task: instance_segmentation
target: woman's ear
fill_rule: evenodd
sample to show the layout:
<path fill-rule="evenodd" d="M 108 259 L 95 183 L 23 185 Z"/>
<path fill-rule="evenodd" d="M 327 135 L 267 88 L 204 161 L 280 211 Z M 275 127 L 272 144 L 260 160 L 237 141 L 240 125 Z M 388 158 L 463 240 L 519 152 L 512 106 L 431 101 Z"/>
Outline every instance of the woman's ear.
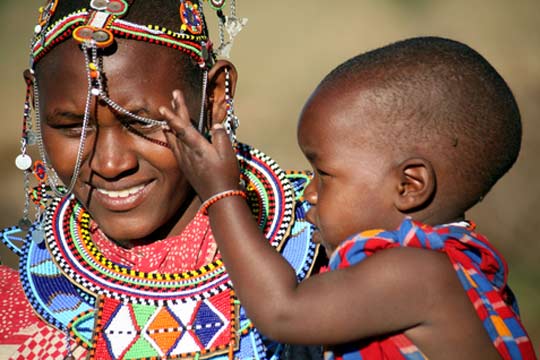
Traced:
<path fill-rule="evenodd" d="M 30 94 L 29 93 L 30 98 L 28 99 L 32 105 L 33 107 L 34 101 L 33 102 L 34 96 L 34 86 L 35 76 L 29 69 L 25 69 L 27 70 L 24 70 L 23 75 L 25 82 L 29 88 Z"/>
<path fill-rule="evenodd" d="M 424 208 L 428 206 L 434 198 L 436 191 L 436 175 L 431 162 L 423 158 L 410 158 L 401 163 L 397 168 L 399 182 L 397 188 L 397 192 L 394 203 L 395 207 L 402 213 L 410 213 Z"/>
<path fill-rule="evenodd" d="M 30 70 L 29 69 L 25 69 L 23 73 L 23 76 L 25 80 L 25 82 L 33 83 L 34 81 L 34 76 Z"/>
<path fill-rule="evenodd" d="M 218 60 L 210 70 L 208 74 L 208 106 L 210 127 L 215 123 L 221 123 L 225 118 L 227 113 L 226 94 L 226 87 L 227 71 L 229 75 L 228 78 L 229 96 L 233 99 L 235 92 L 238 74 L 236 69 L 232 63 L 226 60 Z"/>

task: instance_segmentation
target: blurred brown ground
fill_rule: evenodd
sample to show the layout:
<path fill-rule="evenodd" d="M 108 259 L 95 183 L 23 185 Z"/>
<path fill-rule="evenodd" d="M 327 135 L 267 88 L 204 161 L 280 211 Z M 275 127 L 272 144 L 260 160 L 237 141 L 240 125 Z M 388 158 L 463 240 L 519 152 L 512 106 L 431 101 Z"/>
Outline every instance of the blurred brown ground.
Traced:
<path fill-rule="evenodd" d="M 524 125 L 523 147 L 518 162 L 506 177 L 501 180 L 483 202 L 470 212 L 469 217 L 477 222 L 479 230 L 487 235 L 506 257 L 510 268 L 510 282 L 520 302 L 522 316 L 538 352 L 540 345 L 540 243 L 536 234 L 536 226 L 540 225 L 540 162 L 540 15 L 540 2 L 536 0 L 453 0 L 420 0 L 274 1 L 238 0 L 239 15 L 249 17 L 248 27 L 238 36 L 231 58 L 238 68 L 240 76 L 236 99 L 237 112 L 242 122 L 239 133 L 241 140 L 257 146 L 276 159 L 284 168 L 306 168 L 306 163 L 296 145 L 296 121 L 303 103 L 323 76 L 339 63 L 361 52 L 407 37 L 422 35 L 437 35 L 451 38 L 467 43 L 481 53 L 496 67 L 512 88 L 520 106 Z M 37 18 L 37 9 L 44 1 L 18 0 L 0 0 L 0 42 L 2 46 L 0 61 L 0 105 L 4 112 L 0 134 L 0 169 L 1 177 L 0 227 L 16 224 L 22 210 L 22 177 L 12 162 L 18 152 L 24 89 L 21 72 L 26 68 L 29 39 Z M 4 263 L 16 266 L 14 259 L 1 246 L 0 251 Z"/>

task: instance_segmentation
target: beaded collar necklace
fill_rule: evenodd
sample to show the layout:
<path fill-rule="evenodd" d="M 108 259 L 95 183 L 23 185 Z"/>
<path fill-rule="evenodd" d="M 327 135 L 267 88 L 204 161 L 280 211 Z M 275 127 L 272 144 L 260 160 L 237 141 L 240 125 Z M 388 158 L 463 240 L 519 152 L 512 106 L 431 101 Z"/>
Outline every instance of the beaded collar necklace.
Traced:
<path fill-rule="evenodd" d="M 135 271 L 109 261 L 95 246 L 90 235 L 90 216 L 80 203 L 71 195 L 53 199 L 45 211 L 42 223 L 45 233 L 44 239 L 38 236 L 33 226 L 28 233 L 24 247 L 17 251 L 21 257 L 21 277 L 27 297 L 40 317 L 53 326 L 67 333 L 81 345 L 87 348 L 92 358 L 106 359 L 115 358 L 136 359 L 157 357 L 178 358 L 202 358 L 228 354 L 248 358 L 255 355 L 264 360 L 266 351 L 263 341 L 239 305 L 222 262 L 218 260 L 200 268 L 182 273 L 147 273 Z M 300 280 L 311 270 L 316 253 L 315 244 L 308 242 L 312 228 L 303 219 L 303 208 L 297 208 L 295 213 L 296 189 L 276 163 L 262 152 L 243 144 L 238 144 L 237 153 L 248 195 L 248 201 L 261 228 L 271 244 L 287 258 L 296 269 Z M 16 229 L 6 229 L 1 233 L 2 239 L 13 247 Z"/>

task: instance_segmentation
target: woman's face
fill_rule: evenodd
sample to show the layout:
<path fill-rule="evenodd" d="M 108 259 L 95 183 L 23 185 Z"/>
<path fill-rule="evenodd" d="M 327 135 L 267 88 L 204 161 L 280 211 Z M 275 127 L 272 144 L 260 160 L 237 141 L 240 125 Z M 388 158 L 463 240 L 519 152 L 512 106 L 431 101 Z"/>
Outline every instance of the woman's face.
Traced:
<path fill-rule="evenodd" d="M 193 212 L 185 210 L 194 202 L 194 193 L 179 168 L 171 150 L 151 140 L 166 142 L 162 129 L 158 127 L 149 127 L 114 111 L 103 103 L 94 101 L 91 106 L 90 121 L 79 174 L 73 193 L 85 206 L 104 233 L 122 245 L 129 247 L 140 242 L 149 242 L 179 232 L 193 216 Z M 36 79 L 38 84 L 43 140 L 50 162 L 65 185 L 69 185 L 76 161 L 88 87 L 83 55 L 75 41 L 67 41 L 54 49 L 37 64 Z M 183 75 L 179 71 L 179 52 L 168 48 L 135 41 L 119 40 L 117 50 L 114 54 L 103 57 L 103 76 L 109 97 L 129 111 L 138 115 L 155 119 L 161 119 L 157 108 L 170 104 L 173 89 L 183 89 L 192 118 L 198 118 L 200 95 L 193 96 L 191 91 L 184 89 Z M 126 122 L 140 134 L 127 129 Z"/>

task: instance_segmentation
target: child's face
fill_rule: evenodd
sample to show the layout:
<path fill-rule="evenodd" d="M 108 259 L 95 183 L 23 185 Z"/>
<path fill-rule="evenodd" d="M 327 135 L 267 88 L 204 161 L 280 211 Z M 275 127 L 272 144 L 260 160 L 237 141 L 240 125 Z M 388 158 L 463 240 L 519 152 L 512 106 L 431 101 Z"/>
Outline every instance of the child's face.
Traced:
<path fill-rule="evenodd" d="M 158 230 L 170 232 L 179 221 L 182 214 L 193 198 L 192 192 L 170 149 L 128 131 L 120 120 L 129 121 L 132 126 L 151 139 L 166 141 L 162 129 L 158 127 L 149 127 L 114 112 L 102 102 L 92 104 L 90 121 L 80 174 L 73 191 L 75 195 L 86 207 L 105 234 L 129 247 L 129 240 L 144 238 Z M 38 65 L 36 76 L 39 88 L 43 140 L 51 163 L 64 183 L 69 184 L 76 160 L 88 86 L 82 53 L 73 41 L 67 41 L 53 50 Z M 161 119 L 157 108 L 170 104 L 172 90 L 183 87 L 182 74 L 177 74 L 179 52 L 163 47 L 135 41 L 118 40 L 118 50 L 112 55 L 104 56 L 103 65 L 106 84 L 110 98 L 135 114 L 155 119 Z M 191 114 L 198 114 L 199 99 L 188 98 L 192 91 L 187 91 L 187 102 Z"/>
<path fill-rule="evenodd" d="M 329 256 L 342 241 L 357 232 L 377 228 L 395 228 L 403 218 L 393 205 L 392 195 L 394 188 L 393 169 L 390 152 L 378 150 L 383 147 L 375 147 L 369 133 L 369 123 L 376 120 L 377 114 L 366 105 L 361 104 L 354 97 L 341 94 L 327 93 L 319 94 L 312 98 L 302 113 L 298 129 L 298 139 L 301 149 L 309 161 L 314 171 L 314 178 L 305 191 L 305 197 L 313 205 L 306 218 L 318 228 L 313 240 L 323 244 Z"/>

